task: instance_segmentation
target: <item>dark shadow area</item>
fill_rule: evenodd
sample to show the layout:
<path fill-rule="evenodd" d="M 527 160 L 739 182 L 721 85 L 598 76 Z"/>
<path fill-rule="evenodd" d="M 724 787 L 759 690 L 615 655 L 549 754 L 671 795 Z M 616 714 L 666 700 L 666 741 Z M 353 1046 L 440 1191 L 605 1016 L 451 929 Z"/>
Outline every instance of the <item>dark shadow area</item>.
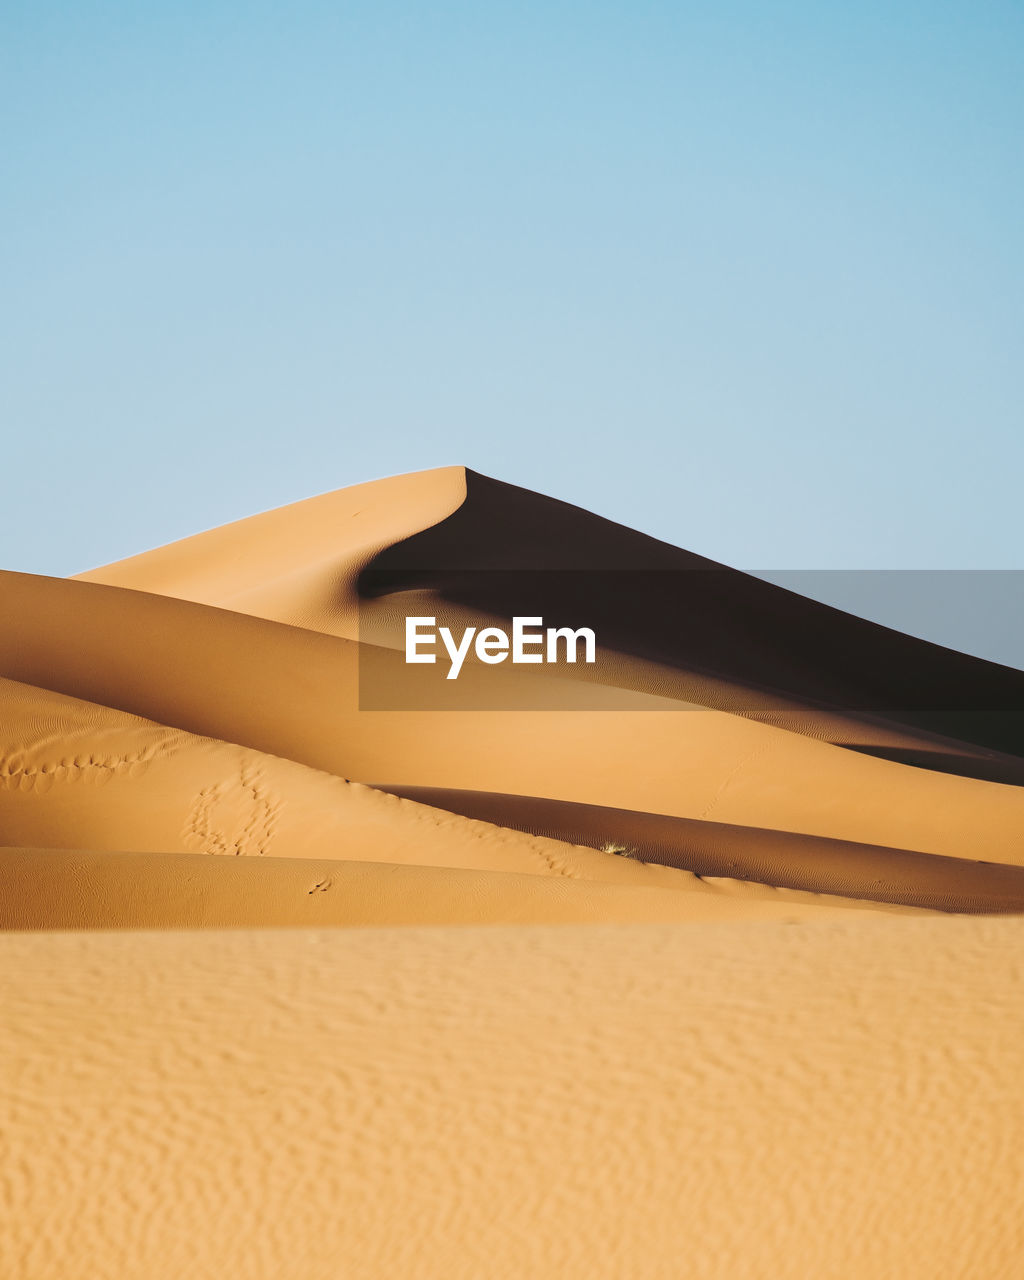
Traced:
<path fill-rule="evenodd" d="M 1020 786 L 1024 784 L 1024 760 L 1008 756 L 975 756 L 919 749 L 844 743 L 835 744 L 868 756 L 932 771 L 989 782 Z"/>
<path fill-rule="evenodd" d="M 461 507 L 440 523 L 382 551 L 360 575 L 359 591 L 367 601 L 405 590 L 427 590 L 461 606 L 500 616 L 543 616 L 546 625 L 593 628 L 601 647 L 838 713 L 868 716 L 962 743 L 1024 757 L 1024 672 L 957 652 L 886 628 L 658 541 L 573 506 L 467 471 L 467 498 Z"/>
<path fill-rule="evenodd" d="M 578 845 L 583 845 L 706 876 L 752 881 L 764 885 L 958 913 L 1024 913 L 1024 867 L 963 859 L 815 836 L 540 798 L 454 789 L 374 784 L 379 790 L 477 820 Z"/>

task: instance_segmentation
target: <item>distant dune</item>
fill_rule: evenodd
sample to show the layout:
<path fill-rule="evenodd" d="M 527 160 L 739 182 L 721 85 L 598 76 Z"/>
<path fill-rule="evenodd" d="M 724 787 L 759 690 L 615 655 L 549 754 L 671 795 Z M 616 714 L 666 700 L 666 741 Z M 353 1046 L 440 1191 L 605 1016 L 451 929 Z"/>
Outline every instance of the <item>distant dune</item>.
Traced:
<path fill-rule="evenodd" d="M 1018 913 L 1024 910 L 1024 674 L 870 624 L 537 494 L 454 467 L 351 487 L 214 530 L 69 580 L 0 572 L 0 866 L 3 876 L 5 1203 L 0 1274 L 26 1280 L 108 1277 L 639 1277 L 1016 1278 L 1024 1251 L 1017 1204 L 1024 1122 Z M 595 628 L 595 664 L 524 669 L 470 661 L 457 682 L 402 660 L 404 618 L 421 612 L 460 626 L 504 625 L 523 613 Z"/>

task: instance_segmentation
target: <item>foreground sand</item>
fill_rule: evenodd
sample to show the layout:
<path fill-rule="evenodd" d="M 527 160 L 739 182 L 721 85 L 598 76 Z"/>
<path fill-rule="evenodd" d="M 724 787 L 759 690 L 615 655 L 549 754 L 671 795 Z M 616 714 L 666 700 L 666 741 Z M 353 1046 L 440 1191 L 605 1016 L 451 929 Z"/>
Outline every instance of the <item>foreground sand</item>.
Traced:
<path fill-rule="evenodd" d="M 639 866 L 614 880 L 336 859 L 223 858 L 173 853 L 141 854 L 61 850 L 0 848 L 0 877 L 6 889 L 0 903 L 0 929 L 138 929 L 204 927 L 224 928 L 344 925 L 643 922 L 741 920 L 773 920 L 790 923 L 862 911 L 879 912 L 878 904 L 765 886 L 753 882 L 673 872 L 668 892 L 656 869 Z M 884 908 L 890 914 L 912 914 L 906 908 Z M 481 857 L 495 850 L 485 844 Z"/>
<path fill-rule="evenodd" d="M 0 571 L 0 1020 L 0 1133 L 5 1134 L 0 1275 L 18 1280 L 383 1277 L 632 1277 L 1016 1279 L 1024 1251 L 1018 1201 L 1024 1160 L 1020 962 L 1024 900 L 1024 676 L 831 611 L 571 507 L 455 467 L 341 490 L 66 580 Z M 410 683 L 398 647 L 404 613 L 423 611 L 474 625 L 535 607 L 556 616 L 567 589 L 603 638 L 595 668 L 541 672 L 469 666 L 456 688 Z"/>
<path fill-rule="evenodd" d="M 256 1280 L 556 1278 L 871 1280 L 1017 1280 L 1024 1244 L 1019 1198 L 1024 1172 L 1024 1039 L 1017 921 L 851 918 L 818 924 L 603 925 L 331 931 L 10 935 L 0 941 L 6 1024 L 0 1067 L 6 1138 L 1 1274 L 38 1280 L 93 1280 L 97 1276 Z"/>

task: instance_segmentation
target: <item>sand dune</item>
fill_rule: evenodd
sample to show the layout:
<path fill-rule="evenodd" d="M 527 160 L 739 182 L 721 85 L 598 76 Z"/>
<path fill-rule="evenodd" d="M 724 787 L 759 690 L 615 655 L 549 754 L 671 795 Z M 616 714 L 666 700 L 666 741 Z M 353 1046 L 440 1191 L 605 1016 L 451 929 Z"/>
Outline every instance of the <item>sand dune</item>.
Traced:
<path fill-rule="evenodd" d="M 12 935 L 0 940 L 5 1026 L 0 1092 L 5 1101 L 7 1228 L 0 1238 L 0 1274 L 40 1280 L 91 1280 L 95 1275 L 197 1280 L 416 1276 L 418 1280 L 746 1277 L 938 1280 L 1017 1280 L 1024 1243 L 1018 1196 L 1024 1172 L 1024 1112 L 1018 1099 L 1024 1052 L 1017 920 L 885 920 L 852 914 L 845 922 L 362 930 Z"/>
<path fill-rule="evenodd" d="M 4 573 L 0 577 L 0 675 L 147 717 L 172 727 L 254 748 L 357 781 L 505 792 L 773 829 L 944 855 L 1016 863 L 1023 862 L 1024 792 L 1020 788 L 895 764 L 721 711 L 465 711 L 361 712 L 358 694 L 359 643 L 240 614 L 116 587 Z"/>
<path fill-rule="evenodd" d="M 627 1277 L 1016 1277 L 1023 1246 L 1014 1197 L 1021 1178 L 1019 931 L 1024 898 L 1024 674 L 866 623 L 536 493 L 452 467 L 356 486 L 217 529 L 68 580 L 0 572 L 0 858 L 5 1040 L 0 1127 L 7 1135 L 0 1273 L 28 1280 L 156 1277 Z M 421 612 L 453 626 L 500 625 L 523 613 L 598 631 L 595 664 L 523 669 L 469 661 L 457 682 L 402 660 L 404 617 Z"/>
<path fill-rule="evenodd" d="M 599 630 L 605 651 L 594 680 L 728 710 L 827 740 L 866 748 L 893 759 L 997 781 L 1024 782 L 1024 676 L 1012 670 L 893 632 L 557 501 L 459 467 L 366 484 L 257 516 L 79 576 L 84 580 L 167 594 L 353 639 L 370 629 L 375 639 L 388 637 L 388 623 L 420 597 L 426 610 L 465 620 L 509 617 L 515 609 L 551 617 L 575 609 Z M 960 729 L 960 737 L 943 736 L 942 728 Z"/>
<path fill-rule="evenodd" d="M 357 485 L 242 520 L 77 576 L 82 580 L 112 584 L 217 606 L 353 639 L 358 638 L 357 576 L 368 562 L 383 549 L 451 515 L 466 498 L 466 469 L 452 467 Z"/>
<path fill-rule="evenodd" d="M 94 860 L 102 850 L 159 855 L 144 862 L 146 880 L 169 874 L 159 859 L 190 852 L 246 859 L 301 859 L 310 865 L 367 862 L 508 873 L 686 892 L 687 902 L 668 902 L 661 918 L 725 917 L 758 901 L 807 908 L 816 895 L 861 889 L 861 880 L 840 885 L 835 876 L 807 875 L 781 885 L 770 862 L 706 868 L 698 858 L 669 860 L 641 847 L 642 859 L 602 851 L 606 834 L 598 828 L 559 831 L 553 838 L 524 829 L 501 808 L 488 814 L 459 816 L 450 797 L 425 795 L 420 803 L 259 752 L 176 730 L 120 712 L 0 679 L 0 701 L 6 726 L 20 745 L 0 766 L 0 838 L 6 846 L 84 850 L 98 872 L 88 893 L 51 886 L 46 891 L 55 916 L 40 916 L 38 906 L 26 910 L 21 892 L 10 891 L 5 908 L 7 927 L 40 927 L 40 919 L 64 919 L 56 903 L 69 901 L 76 912 L 96 909 L 112 924 L 117 911 L 100 905 L 102 876 L 137 875 L 130 861 Z M 923 874 L 917 892 L 854 893 L 854 897 L 922 907 L 978 909 L 978 894 L 990 909 L 1008 909 L 1007 896 L 1015 892 L 1017 868 L 972 868 L 975 878 L 960 871 L 959 898 L 942 897 Z M 268 917 L 243 913 L 237 923 L 281 923 L 267 902 Z M 184 923 L 170 911 L 164 924 Z M 694 872 L 719 877 L 714 886 Z M 858 905 L 835 898 L 834 907 Z M 60 736 L 47 732 L 59 721 Z M 389 907 L 403 918 L 406 907 Z M 154 887 L 146 900 L 160 900 Z M 581 919 L 594 918 L 581 906 Z"/>
<path fill-rule="evenodd" d="M 645 863 L 684 868 L 704 878 L 724 876 L 829 894 L 844 894 L 867 900 L 942 910 L 989 913 L 1024 911 L 1024 867 L 982 862 L 758 828 L 506 794 L 413 787 L 381 787 L 391 793 L 505 827 L 596 848 L 614 848 Z"/>
<path fill-rule="evenodd" d="M 377 863 L 348 858 L 314 860 L 265 857 L 212 857 L 196 854 L 0 848 L 0 873 L 6 888 L 0 907 L 0 929 L 146 929 L 574 923 L 770 920 L 791 923 L 826 918 L 868 908 L 867 902 L 766 887 L 736 879 L 707 880 L 683 872 L 670 887 L 655 877 L 590 879 L 574 876 L 428 866 L 415 863 Z"/>

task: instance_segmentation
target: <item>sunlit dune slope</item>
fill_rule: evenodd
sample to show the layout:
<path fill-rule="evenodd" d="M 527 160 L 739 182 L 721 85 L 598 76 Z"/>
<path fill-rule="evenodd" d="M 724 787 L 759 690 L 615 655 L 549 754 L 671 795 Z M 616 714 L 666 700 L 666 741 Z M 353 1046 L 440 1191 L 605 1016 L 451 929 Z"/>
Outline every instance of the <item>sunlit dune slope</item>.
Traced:
<path fill-rule="evenodd" d="M 757 877 L 723 868 L 714 884 L 690 873 L 684 862 L 672 867 L 602 852 L 600 839 L 567 842 L 513 829 L 510 823 L 481 821 L 379 791 L 275 756 L 196 735 L 30 686 L 0 680 L 0 706 L 6 731 L 18 745 L 0 764 L 0 845 L 87 851 L 84 864 L 71 859 L 41 863 L 37 889 L 31 862 L 18 861 L 19 878 L 6 877 L 5 921 L 10 928 L 97 917 L 116 924 L 117 904 L 127 901 L 118 887 L 108 903 L 100 889 L 105 877 L 145 878 L 150 909 L 166 894 L 164 915 L 127 915 L 122 924 L 187 924 L 171 884 L 174 874 L 161 859 L 185 853 L 224 855 L 229 859 L 302 859 L 306 864 L 367 862 L 427 866 L 435 878 L 407 884 L 432 891 L 400 901 L 401 879 L 338 869 L 338 882 L 352 886 L 345 907 L 332 896 L 335 921 L 388 923 L 408 919 L 479 919 L 471 878 L 445 877 L 437 868 L 512 873 L 505 916 L 497 906 L 479 907 L 483 918 L 523 919 L 522 899 L 536 903 L 539 919 L 726 918 L 768 904 L 768 919 L 790 903 L 799 915 L 838 889 L 820 876 L 786 885 L 747 883 Z M 192 860 L 174 864 L 191 881 L 223 886 L 210 922 L 230 923 L 223 914 L 232 882 L 245 889 L 252 875 L 268 892 L 246 902 L 263 901 L 267 916 L 246 908 L 234 922 L 251 925 L 282 923 L 289 915 L 268 891 L 284 877 L 292 888 L 313 873 L 200 871 Z M 686 893 L 688 901 L 644 906 L 643 895 L 617 913 L 611 894 L 595 893 L 611 915 L 589 908 L 590 888 L 579 894 L 579 905 L 565 904 L 565 892 L 517 887 L 516 875 Z M 914 906 L 949 907 L 923 883 L 911 892 L 868 893 L 869 898 Z M 986 887 L 966 876 L 958 900 L 968 906 Z M 389 886 L 397 901 L 373 904 L 370 886 Z M 100 859 L 98 851 L 120 851 L 153 857 L 120 860 Z M 49 916 L 22 900 L 22 890 L 48 902 Z M 61 875 L 53 886 L 50 869 L 77 868 L 70 883 Z M 436 905 L 443 891 L 453 896 L 449 916 Z M 76 887 L 87 864 L 89 888 Z M 497 880 L 476 882 L 497 894 Z M 325 923 L 322 907 L 310 920 Z M 309 914 L 309 903 L 293 909 Z"/>
<path fill-rule="evenodd" d="M 874 758 L 718 711 L 495 712 L 361 712 L 358 707 L 358 643 L 231 612 L 122 588 L 0 573 L 0 675 L 140 715 L 166 725 L 282 757 L 356 781 L 514 793 L 808 834 L 936 854 L 1013 863 L 1023 862 L 1024 792 L 1017 787 L 952 776 Z"/>
<path fill-rule="evenodd" d="M 694 879 L 670 870 L 472 820 L 396 797 L 286 759 L 174 729 L 115 710 L 1 679 L 0 702 L 5 729 L 16 748 L 5 752 L 0 769 L 0 845 L 215 854 L 228 856 L 355 860 L 455 867 L 691 888 Z"/>
<path fill-rule="evenodd" d="M 81 580 L 107 583 L 214 605 L 350 638 L 358 637 L 358 601 L 355 590 L 357 576 L 377 552 L 451 514 L 466 497 L 465 468 L 449 467 L 352 486 L 234 522 L 78 576 Z"/>

